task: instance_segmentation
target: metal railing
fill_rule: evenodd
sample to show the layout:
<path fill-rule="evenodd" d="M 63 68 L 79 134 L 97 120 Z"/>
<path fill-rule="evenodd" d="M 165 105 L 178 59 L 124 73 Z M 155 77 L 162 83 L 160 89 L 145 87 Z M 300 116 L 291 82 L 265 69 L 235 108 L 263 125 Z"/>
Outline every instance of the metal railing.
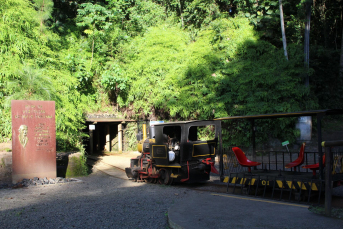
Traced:
<path fill-rule="evenodd" d="M 272 170 L 291 171 L 291 169 L 286 169 L 285 165 L 295 160 L 298 156 L 299 152 L 275 151 L 256 151 L 256 161 L 262 164 L 256 167 L 258 169 Z M 238 162 L 235 155 L 232 150 L 232 147 L 228 147 L 223 150 L 223 167 L 224 175 L 228 175 L 231 173 L 243 172 L 247 171 L 247 168 L 242 167 Z M 332 149 L 333 157 L 333 173 L 343 173 L 343 147 L 337 147 Z M 304 161 L 303 165 L 314 164 L 319 163 L 319 156 L 318 152 L 304 152 Z M 305 169 L 300 167 L 297 171 L 304 172 L 312 172 L 308 169 Z M 246 153 L 246 155 L 249 160 L 253 160 L 253 156 L 252 153 Z"/>
<path fill-rule="evenodd" d="M 325 213 L 328 217 L 329 216 L 331 215 L 332 201 L 332 176 L 336 171 L 337 164 L 335 162 L 335 157 L 336 159 L 335 153 L 334 151 L 343 147 L 343 140 L 339 141 L 332 141 L 322 142 L 322 146 L 325 147 L 326 158 L 325 165 Z M 343 169 L 342 167 L 343 159 L 343 158 L 341 158 L 341 173 Z"/>
<path fill-rule="evenodd" d="M 264 173 L 264 171 L 247 173 L 247 168 L 243 167 L 239 164 L 235 155 L 232 150 L 232 147 L 228 147 L 223 150 L 222 164 L 223 168 L 223 175 L 227 178 L 227 193 L 229 188 L 229 184 L 232 188 L 232 193 L 237 193 L 260 196 L 259 192 L 263 192 L 263 197 L 267 196 L 265 191 L 269 190 L 269 198 L 285 199 L 285 195 L 289 202 L 294 199 L 299 202 L 304 201 L 310 204 L 310 198 L 317 196 L 318 204 L 325 192 L 325 210 L 327 215 L 331 214 L 332 177 L 335 176 L 340 180 L 343 176 L 343 141 L 336 141 L 323 143 L 323 147 L 326 147 L 323 153 L 326 155 L 325 168 L 325 177 L 321 176 L 315 177 L 307 176 L 296 176 L 291 173 L 287 173 L 289 177 L 285 177 L 285 175 L 281 175 L 281 171 L 291 171 L 291 169 L 286 169 L 285 165 L 295 160 L 298 156 L 299 152 L 276 151 L 256 151 L 255 161 L 262 163 L 255 168 L 259 170 L 280 171 L 280 175 L 275 176 L 274 173 Z M 305 152 L 303 165 L 314 164 L 319 163 L 319 152 Z M 253 153 L 248 151 L 246 155 L 249 160 L 253 160 Z M 300 168 L 300 172 L 307 172 L 311 173 L 312 171 L 308 169 Z M 306 199 L 303 198 L 306 193 Z"/>

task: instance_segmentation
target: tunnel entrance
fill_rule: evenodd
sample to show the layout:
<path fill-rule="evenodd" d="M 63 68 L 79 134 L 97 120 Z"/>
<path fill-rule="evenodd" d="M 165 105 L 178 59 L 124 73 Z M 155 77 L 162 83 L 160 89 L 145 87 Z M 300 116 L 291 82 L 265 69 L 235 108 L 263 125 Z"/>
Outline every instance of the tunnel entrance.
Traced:
<path fill-rule="evenodd" d="M 101 154 L 105 152 L 110 152 L 114 151 L 121 152 L 128 150 L 125 143 L 124 138 L 125 140 L 124 132 L 127 122 L 135 122 L 134 120 L 130 120 L 114 118 L 110 117 L 104 118 L 100 116 L 102 115 L 97 115 L 98 117 L 91 116 L 87 116 L 86 123 L 86 128 L 84 129 L 84 133 L 88 133 L 89 137 L 84 139 L 83 143 L 85 146 L 87 154 Z"/>

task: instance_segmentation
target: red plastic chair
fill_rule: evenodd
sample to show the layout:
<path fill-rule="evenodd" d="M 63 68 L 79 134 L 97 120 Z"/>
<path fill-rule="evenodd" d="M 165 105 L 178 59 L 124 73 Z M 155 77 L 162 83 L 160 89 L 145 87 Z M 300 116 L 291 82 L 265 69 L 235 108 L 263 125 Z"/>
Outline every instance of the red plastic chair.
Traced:
<path fill-rule="evenodd" d="M 300 152 L 298 157 L 295 161 L 291 162 L 286 165 L 285 164 L 285 168 L 293 168 L 293 166 L 295 171 L 296 171 L 296 167 L 302 165 L 304 162 L 304 151 L 306 143 L 303 143 L 301 147 Z"/>
<path fill-rule="evenodd" d="M 251 174 L 251 167 L 253 167 L 261 164 L 261 163 L 248 160 L 244 153 L 241 149 L 237 147 L 233 147 L 232 149 L 235 154 L 238 161 L 240 165 L 244 167 L 248 167 L 249 174 L 250 172 Z"/>
<path fill-rule="evenodd" d="M 316 170 L 320 169 L 319 168 L 319 161 L 318 163 L 309 165 L 302 166 L 302 168 L 309 169 L 311 169 L 313 173 L 313 177 L 317 176 L 316 175 Z M 325 167 L 325 153 L 323 156 L 323 167 Z"/>

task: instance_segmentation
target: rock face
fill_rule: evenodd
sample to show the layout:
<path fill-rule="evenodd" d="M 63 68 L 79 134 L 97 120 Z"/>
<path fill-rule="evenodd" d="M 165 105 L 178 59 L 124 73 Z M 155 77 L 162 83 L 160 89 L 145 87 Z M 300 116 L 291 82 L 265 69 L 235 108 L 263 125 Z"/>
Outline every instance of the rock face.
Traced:
<path fill-rule="evenodd" d="M 0 155 L 0 186 L 4 184 L 10 183 L 12 178 L 11 179 L 12 171 L 12 153 L 10 152 L 1 152 Z"/>

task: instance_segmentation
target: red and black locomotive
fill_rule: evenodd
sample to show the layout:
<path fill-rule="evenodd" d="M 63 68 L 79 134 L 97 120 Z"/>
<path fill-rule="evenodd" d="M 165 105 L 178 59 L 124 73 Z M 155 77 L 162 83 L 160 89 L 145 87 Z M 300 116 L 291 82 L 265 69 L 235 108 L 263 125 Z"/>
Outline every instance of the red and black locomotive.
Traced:
<path fill-rule="evenodd" d="M 142 154 L 136 158 L 131 159 L 131 163 L 130 168 L 126 168 L 126 173 L 129 178 L 133 178 L 134 180 L 147 181 L 156 183 L 169 184 L 173 182 L 184 182 L 189 183 L 209 180 L 211 172 L 218 174 L 218 172 L 214 166 L 215 162 L 215 157 L 220 148 L 221 121 L 185 121 L 181 122 L 161 123 L 150 126 L 149 137 L 147 137 L 146 124 L 143 124 L 143 133 L 137 134 L 138 146 L 138 151 Z"/>

